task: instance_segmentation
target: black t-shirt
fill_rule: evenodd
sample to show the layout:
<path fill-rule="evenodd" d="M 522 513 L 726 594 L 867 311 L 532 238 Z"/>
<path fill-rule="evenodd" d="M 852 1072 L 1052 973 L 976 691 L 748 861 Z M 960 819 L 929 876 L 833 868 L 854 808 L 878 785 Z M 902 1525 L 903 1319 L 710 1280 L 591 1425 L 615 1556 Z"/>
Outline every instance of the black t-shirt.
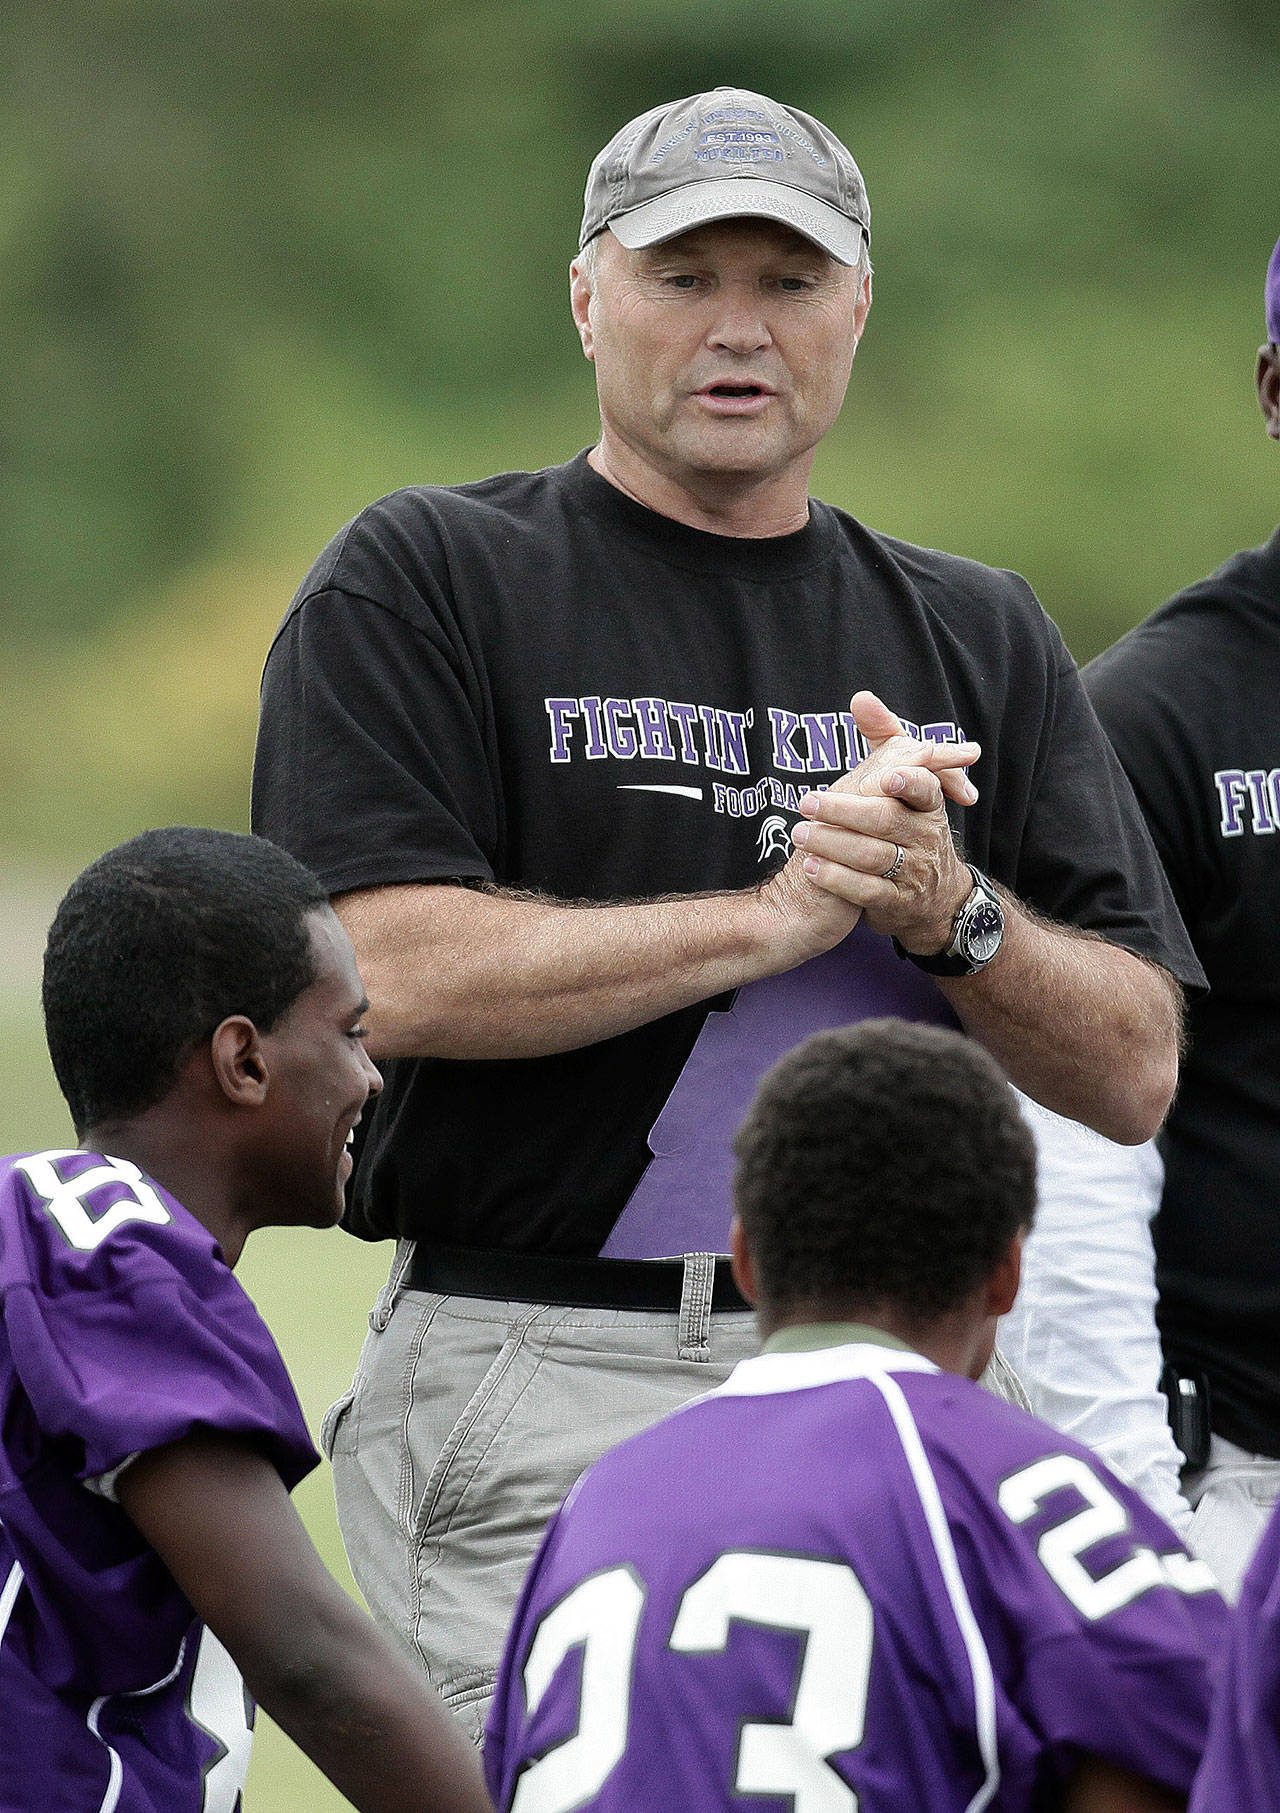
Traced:
<path fill-rule="evenodd" d="M 1280 1456 L 1280 530 L 1265 546 L 1237 554 L 1211 577 L 1179 594 L 1086 670 L 1086 685 L 1137 792 L 1212 991 L 1190 1008 L 1190 1042 L 1178 1094 L 1162 1143 L 1168 1172 L 1156 1232 L 1161 1329 L 1169 1356 L 1210 1376 L 1214 1428 L 1251 1451 Z"/>
<path fill-rule="evenodd" d="M 368 508 L 333 541 L 301 588 L 267 660 L 254 791 L 254 827 L 301 857 L 333 892 L 400 882 L 482 881 L 597 902 L 751 886 L 784 860 L 801 792 L 835 779 L 860 757 L 847 701 L 866 686 L 925 734 L 982 741 L 978 804 L 952 815 L 969 858 L 1048 916 L 1090 927 L 1196 983 L 1201 979 L 1132 796 L 1058 634 L 1020 577 L 885 538 L 819 502 L 802 531 L 761 541 L 708 535 L 652 513 L 605 482 L 581 456 L 566 466 L 449 489 L 405 489 Z M 723 997 L 573 1052 L 511 1061 L 398 1060 L 371 1116 L 348 1222 L 369 1238 L 397 1233 L 463 1245 L 599 1254 L 650 1162 L 648 1138 L 704 1036 L 736 1023 Z M 880 1012 L 924 987 L 947 1013 L 930 982 L 862 927 L 845 948 L 901 978 L 867 997 Z M 742 1068 L 720 1040 L 720 1081 Z"/>

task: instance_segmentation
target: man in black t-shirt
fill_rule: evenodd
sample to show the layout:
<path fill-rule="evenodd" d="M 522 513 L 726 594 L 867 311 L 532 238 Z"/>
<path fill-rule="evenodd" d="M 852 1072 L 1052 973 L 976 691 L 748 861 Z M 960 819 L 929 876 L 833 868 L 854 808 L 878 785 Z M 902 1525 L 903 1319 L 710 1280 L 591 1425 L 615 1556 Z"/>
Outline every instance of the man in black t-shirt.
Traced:
<path fill-rule="evenodd" d="M 1179 1376 L 1178 1402 L 1207 1404 L 1211 1449 L 1184 1481 L 1195 1513 L 1187 1538 L 1234 1596 L 1280 1487 L 1280 529 L 1264 545 L 1237 554 L 1214 574 L 1178 595 L 1086 670 L 1086 686 L 1136 790 L 1212 991 L 1190 1008 L 1190 1043 L 1179 1092 L 1162 1141 L 1167 1175 L 1155 1229 L 1160 1326 L 1167 1358 Z M 1270 259 L 1266 288 L 1267 342 L 1259 351 L 1255 381 L 1268 435 L 1280 438 L 1280 244 Z M 1191 1418 L 1182 1416 L 1184 1444 L 1195 1442 Z"/>
<path fill-rule="evenodd" d="M 369 1039 L 388 1077 L 361 1154 L 348 1220 L 355 1233 L 401 1240 L 352 1392 L 327 1419 L 345 1539 L 369 1603 L 421 1650 L 444 1697 L 478 1724 L 509 1611 L 541 1523 L 580 1469 L 605 1447 L 717 1379 L 749 1348 L 751 1323 L 726 1274 L 731 1134 L 768 1063 L 817 1028 L 886 1013 L 965 1026 L 1031 1095 L 1126 1142 L 1150 1136 L 1174 1087 L 1181 986 L 1202 980 L 1128 787 L 1087 703 L 1068 652 L 1021 578 L 880 535 L 807 495 L 814 449 L 836 418 L 871 301 L 867 191 L 847 150 L 813 118 L 746 91 L 723 89 L 657 109 L 627 126 L 593 164 L 572 288 L 573 315 L 600 394 L 601 440 L 563 468 L 396 494 L 365 510 L 326 550 L 297 597 L 266 663 L 254 822 L 321 875 L 354 939 L 372 1002 Z"/>

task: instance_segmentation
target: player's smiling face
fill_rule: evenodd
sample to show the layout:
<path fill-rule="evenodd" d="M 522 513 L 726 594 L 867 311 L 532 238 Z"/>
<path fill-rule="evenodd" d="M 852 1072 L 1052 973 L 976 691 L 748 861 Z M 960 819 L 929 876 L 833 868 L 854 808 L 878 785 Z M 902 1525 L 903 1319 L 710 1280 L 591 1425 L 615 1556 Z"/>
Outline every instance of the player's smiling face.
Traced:
<path fill-rule="evenodd" d="M 694 490 L 739 474 L 747 486 L 797 474 L 806 488 L 813 451 L 839 414 L 869 301 L 854 272 L 790 229 L 765 220 L 735 219 L 697 228 L 662 245 L 628 252 L 608 230 L 599 239 L 593 288 L 577 273 L 572 298 L 585 353 L 595 363 L 604 440 L 665 478 Z"/>
<path fill-rule="evenodd" d="M 271 1196 L 266 1222 L 316 1226 L 331 1226 L 342 1214 L 345 1184 L 352 1171 L 349 1139 L 369 1097 L 381 1089 L 381 1077 L 365 1051 L 362 1021 L 368 1005 L 350 939 L 332 911 L 325 907 L 308 916 L 316 978 L 261 1041 L 270 1079 L 266 1104 L 270 1127 L 258 1148 L 265 1174 L 261 1181 Z"/>

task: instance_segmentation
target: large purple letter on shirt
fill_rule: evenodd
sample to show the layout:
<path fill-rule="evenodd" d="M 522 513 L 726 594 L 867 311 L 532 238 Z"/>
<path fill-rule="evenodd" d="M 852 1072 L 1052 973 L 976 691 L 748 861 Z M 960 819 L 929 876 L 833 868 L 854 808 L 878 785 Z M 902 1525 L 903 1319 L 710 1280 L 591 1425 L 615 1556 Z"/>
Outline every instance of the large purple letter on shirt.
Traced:
<path fill-rule="evenodd" d="M 689 1252 L 727 1253 L 731 1217 L 732 1139 L 767 1068 L 811 1034 L 883 1015 L 956 1027 L 959 1023 L 932 980 L 912 964 L 898 958 L 889 939 L 860 926 L 828 953 L 785 973 L 742 986 L 728 1011 L 711 1013 L 649 1137 L 652 1159 L 602 1250 L 602 1257 L 629 1259 L 679 1256 Z"/>

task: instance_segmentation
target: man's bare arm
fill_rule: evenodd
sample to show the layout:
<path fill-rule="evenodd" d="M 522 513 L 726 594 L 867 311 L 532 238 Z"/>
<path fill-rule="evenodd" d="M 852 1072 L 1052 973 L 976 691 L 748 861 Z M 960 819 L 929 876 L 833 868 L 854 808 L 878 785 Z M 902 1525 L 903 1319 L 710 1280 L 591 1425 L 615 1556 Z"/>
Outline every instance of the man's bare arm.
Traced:
<path fill-rule="evenodd" d="M 760 977 L 782 972 L 833 947 L 857 924 L 859 909 L 806 881 L 798 855 L 763 888 L 622 905 L 582 905 L 447 884 L 392 886 L 340 895 L 333 903 L 354 943 L 370 1000 L 369 1049 L 376 1061 L 408 1055 L 479 1059 L 534 1057 L 598 1042 Z M 973 791 L 963 771 L 978 753 L 974 744 L 935 748 L 918 742 L 898 755 L 901 765 L 929 764 L 941 787 L 961 798 Z"/>
<path fill-rule="evenodd" d="M 367 1018 L 369 1050 L 376 1061 L 411 1055 L 463 1059 L 524 1058 L 568 1050 L 611 1037 L 748 981 L 793 966 L 837 943 L 857 923 L 858 911 L 805 885 L 790 914 L 772 911 L 760 890 L 614 906 L 577 905 L 448 885 L 387 887 L 338 897 L 333 903 L 355 946 L 371 1004 Z"/>
<path fill-rule="evenodd" d="M 1122 947 L 1037 919 L 1005 895 L 1006 933 L 1001 951 L 986 971 L 973 978 L 937 979 L 968 1032 L 988 1048 L 1023 1092 L 1059 1113 L 1090 1126 L 1120 1144 L 1139 1144 L 1156 1134 L 1169 1108 L 1177 1082 L 1182 1016 L 1182 988 L 1169 973 Z"/>
<path fill-rule="evenodd" d="M 1040 919 L 1005 894 L 1005 939 L 995 959 L 974 977 L 937 980 L 967 1030 L 988 1047 L 1020 1089 L 1050 1108 L 1123 1143 L 1137 1144 L 1157 1132 L 1176 1086 L 1181 1024 L 1181 989 L 1168 973 L 1118 945 Z M 860 909 L 872 930 L 896 936 L 908 951 L 932 955 L 948 945 L 955 913 L 972 888 L 972 876 L 955 848 L 936 777 L 924 765 L 903 763 L 914 743 L 878 701 L 863 693 L 853 701 L 858 721 L 876 745 L 878 767 L 866 762 L 829 790 L 801 802 L 807 820 L 793 833 L 807 879 Z M 901 847 L 904 862 L 892 882 L 884 875 Z"/>

